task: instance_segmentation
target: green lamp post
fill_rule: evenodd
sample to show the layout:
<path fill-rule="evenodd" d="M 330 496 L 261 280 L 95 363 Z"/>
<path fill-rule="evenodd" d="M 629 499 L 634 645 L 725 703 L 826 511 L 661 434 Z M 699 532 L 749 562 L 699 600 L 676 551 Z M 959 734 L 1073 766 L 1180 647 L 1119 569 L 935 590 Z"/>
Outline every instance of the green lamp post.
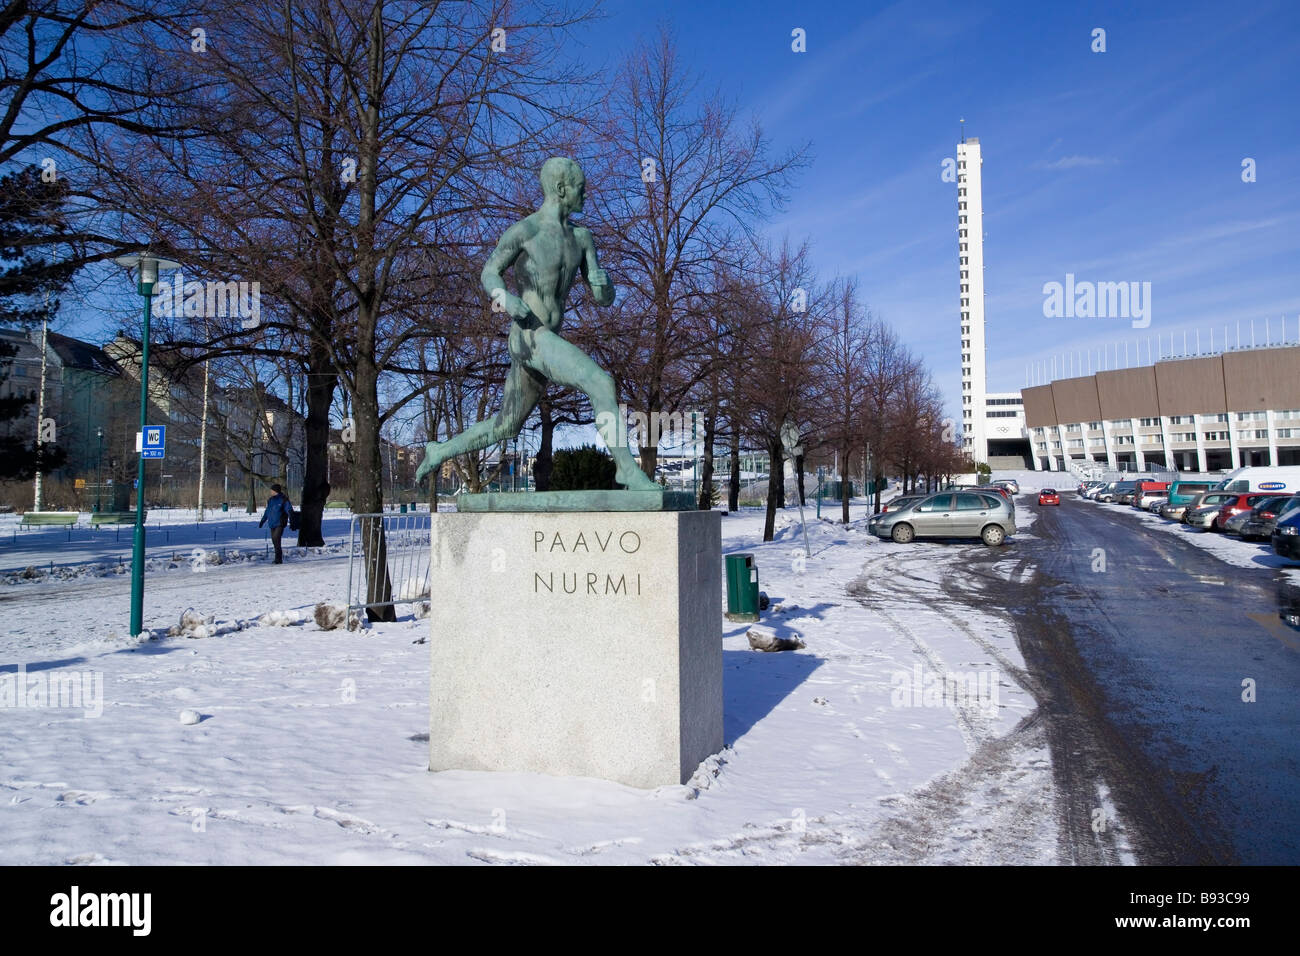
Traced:
<path fill-rule="evenodd" d="M 160 270 L 176 270 L 181 264 L 153 256 L 146 252 L 118 257 L 115 262 L 129 269 L 138 268 L 137 290 L 144 300 L 140 374 L 140 437 L 142 441 L 147 424 L 150 321 L 151 317 L 151 298 Z M 145 460 L 141 449 L 138 464 L 136 488 L 136 515 L 133 544 L 130 632 L 134 636 L 142 633 L 145 537 L 144 520 Z"/>

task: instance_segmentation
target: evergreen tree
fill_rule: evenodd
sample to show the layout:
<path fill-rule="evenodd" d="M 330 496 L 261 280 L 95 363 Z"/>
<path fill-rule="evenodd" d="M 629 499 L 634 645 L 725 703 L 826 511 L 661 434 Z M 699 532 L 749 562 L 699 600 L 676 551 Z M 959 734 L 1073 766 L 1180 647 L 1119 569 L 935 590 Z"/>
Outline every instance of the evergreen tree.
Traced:
<path fill-rule="evenodd" d="M 40 167 L 31 166 L 0 177 L 0 327 L 34 328 L 58 310 L 58 294 L 66 287 L 77 267 L 68 256 L 56 256 L 67 228 L 62 211 L 68 188 L 62 180 L 47 180 Z M 17 347 L 0 341 L 0 430 L 5 433 L 0 439 L 0 479 L 28 480 L 38 471 L 47 472 L 59 467 L 66 459 L 66 451 L 49 442 L 38 447 L 34 434 L 15 434 L 11 424 L 23 418 L 37 402 L 36 389 L 17 387 L 14 372 Z"/>
<path fill-rule="evenodd" d="M 553 455 L 553 467 L 550 483 L 550 490 L 612 490 L 618 487 L 615 482 L 616 466 L 612 456 L 590 444 L 579 448 L 558 450 Z"/>
<path fill-rule="evenodd" d="M 46 180 L 40 167 L 30 166 L 0 177 L 0 325 L 32 328 L 57 311 L 59 294 L 68 284 L 77 267 L 71 256 L 59 254 L 67 228 L 63 209 L 68 187 L 63 179 Z"/>

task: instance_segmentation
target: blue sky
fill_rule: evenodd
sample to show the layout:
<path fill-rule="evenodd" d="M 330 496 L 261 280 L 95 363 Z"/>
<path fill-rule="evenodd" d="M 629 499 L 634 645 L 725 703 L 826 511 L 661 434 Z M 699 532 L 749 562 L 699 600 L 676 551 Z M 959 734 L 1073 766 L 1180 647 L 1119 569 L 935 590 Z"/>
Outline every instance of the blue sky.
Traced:
<path fill-rule="evenodd" d="M 989 389 L 1020 389 L 1027 364 L 1069 351 L 1142 347 L 1155 337 L 1209 341 L 1254 320 L 1261 343 L 1267 318 L 1276 337 L 1284 315 L 1289 340 L 1300 339 L 1300 51 L 1300 2 L 1067 4 L 1056 2 L 981 4 L 940 2 L 880 4 L 823 0 L 604 0 L 602 21 L 575 31 L 569 52 L 589 67 L 612 66 L 663 23 L 674 31 L 682 59 L 704 82 L 756 115 L 777 149 L 811 141 L 814 159 L 792 191 L 790 206 L 770 222 L 771 234 L 810 239 L 820 277 L 855 275 L 865 300 L 928 362 L 955 418 L 960 405 L 956 185 L 941 180 L 942 161 L 955 155 L 961 117 L 983 148 Z M 1152 321 L 1139 332 L 1125 319 L 1043 318 L 1043 283 L 1063 280 L 1068 272 L 1081 280 L 1151 282 Z M 96 337 L 84 312 L 58 324 L 74 334 Z M 807 53 L 791 52 L 791 30 L 806 30 Z M 1257 182 L 1240 179 L 1245 156 L 1257 161 Z M 1092 53 L 1092 30 L 1106 30 L 1106 53 Z"/>
<path fill-rule="evenodd" d="M 747 111 L 754 111 L 777 147 L 811 140 L 815 159 L 770 229 L 811 240 L 820 275 L 856 275 L 865 298 L 928 362 L 955 416 L 959 393 L 956 186 L 941 180 L 941 161 L 954 155 L 961 117 L 983 148 L 989 389 L 1016 390 L 1025 383 L 1025 364 L 1068 351 L 1129 346 L 1145 360 L 1148 339 L 1201 335 L 1203 348 L 1254 318 L 1261 343 L 1267 316 L 1277 339 L 1283 314 L 1290 341 L 1300 340 L 1300 143 L 1300 3 L 869 3 L 684 0 L 605 0 L 606 20 L 579 38 L 591 43 L 591 64 L 613 59 L 664 22 L 674 30 L 685 63 Z M 1063 280 L 1068 272 L 1083 280 L 1152 282 L 1151 327 L 1137 331 L 1127 319 L 1043 318 L 1043 283 Z M 807 33 L 807 53 L 792 53 L 790 33 L 797 26 Z M 1106 53 L 1092 53 L 1092 30 L 1106 30 Z M 1241 162 L 1256 160 L 1257 182 L 1243 183 Z"/>

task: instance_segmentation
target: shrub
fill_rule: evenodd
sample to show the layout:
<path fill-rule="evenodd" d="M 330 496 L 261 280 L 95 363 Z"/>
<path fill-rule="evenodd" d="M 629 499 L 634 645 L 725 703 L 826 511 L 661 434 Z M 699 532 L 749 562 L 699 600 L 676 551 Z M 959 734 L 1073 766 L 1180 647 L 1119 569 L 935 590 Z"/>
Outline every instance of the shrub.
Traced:
<path fill-rule="evenodd" d="M 553 456 L 553 466 L 550 482 L 550 490 L 614 490 L 617 486 L 615 482 L 616 466 L 610 454 L 590 445 L 577 448 L 557 450 Z"/>

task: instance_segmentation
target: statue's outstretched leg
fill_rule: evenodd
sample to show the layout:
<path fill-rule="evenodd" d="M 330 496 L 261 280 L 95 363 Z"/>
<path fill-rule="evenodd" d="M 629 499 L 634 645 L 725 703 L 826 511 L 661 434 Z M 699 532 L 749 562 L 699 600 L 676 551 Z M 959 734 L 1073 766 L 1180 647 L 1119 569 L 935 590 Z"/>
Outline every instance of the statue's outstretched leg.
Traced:
<path fill-rule="evenodd" d="M 477 423 L 465 431 L 443 442 L 429 442 L 426 447 L 426 457 L 415 473 L 417 484 L 426 475 L 435 471 L 453 457 L 482 449 L 513 438 L 518 434 L 543 393 L 545 383 L 537 374 L 517 363 L 512 365 L 503 390 L 502 408 L 494 417 Z"/>
<path fill-rule="evenodd" d="M 647 490 L 662 491 L 661 487 L 638 467 L 625 442 L 624 433 L 613 424 L 619 421 L 613 378 L 577 347 L 549 330 L 539 329 L 532 335 L 530 363 L 553 382 L 578 388 L 588 396 L 598 423 L 610 423 L 599 431 L 616 463 L 616 482 L 631 490 Z"/>

